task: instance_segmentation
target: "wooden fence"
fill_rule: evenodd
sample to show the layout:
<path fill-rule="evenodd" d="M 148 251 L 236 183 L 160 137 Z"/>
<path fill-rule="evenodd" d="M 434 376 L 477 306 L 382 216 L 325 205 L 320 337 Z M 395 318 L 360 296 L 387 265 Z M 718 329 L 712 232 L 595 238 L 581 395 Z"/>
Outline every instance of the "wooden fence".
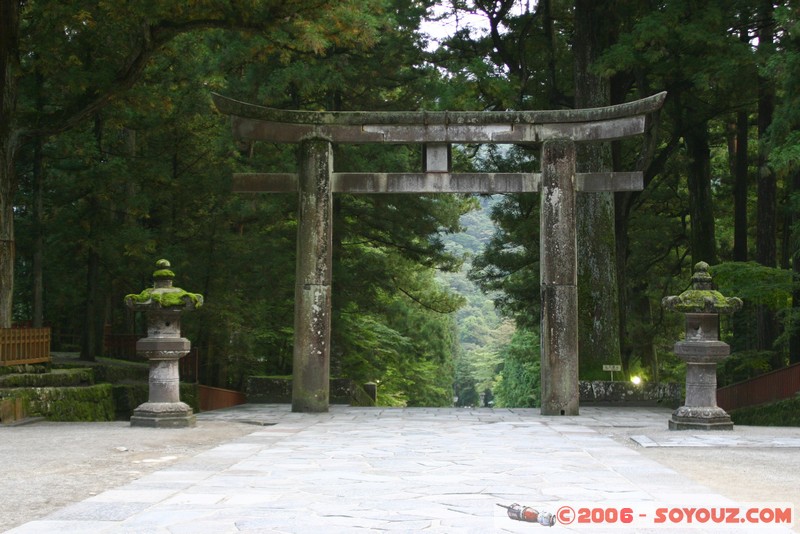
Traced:
<path fill-rule="evenodd" d="M 199 405 L 201 411 L 208 411 L 235 406 L 246 403 L 247 399 L 244 393 L 236 391 L 202 385 L 198 385 Z"/>
<path fill-rule="evenodd" d="M 734 410 L 740 408 L 773 402 L 793 397 L 800 392 L 800 363 L 767 373 L 742 382 L 717 389 L 717 404 L 726 411 Z"/>
<path fill-rule="evenodd" d="M 22 398 L 8 398 L 6 399 L 0 399 L 0 423 L 4 424 L 8 424 L 25 419 L 26 413 Z"/>
<path fill-rule="evenodd" d="M 5 366 L 44 363 L 51 361 L 50 350 L 50 327 L 44 328 L 20 328 L 0 329 L 0 366 Z"/>

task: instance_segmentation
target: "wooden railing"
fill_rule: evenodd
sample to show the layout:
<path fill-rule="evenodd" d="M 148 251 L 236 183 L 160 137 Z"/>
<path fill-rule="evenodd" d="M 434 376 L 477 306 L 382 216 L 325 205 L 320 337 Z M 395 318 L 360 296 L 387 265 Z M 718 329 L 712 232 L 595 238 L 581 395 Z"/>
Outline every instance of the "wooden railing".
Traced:
<path fill-rule="evenodd" d="M 5 366 L 30 364 L 51 362 L 50 349 L 50 328 L 5 328 L 0 330 L 0 366 Z"/>
<path fill-rule="evenodd" d="M 727 411 L 745 407 L 774 402 L 792 397 L 800 392 L 800 362 L 756 377 L 742 382 L 717 389 L 717 404 L 722 408 Z"/>
<path fill-rule="evenodd" d="M 213 387 L 202 385 L 198 385 L 199 405 L 201 411 L 207 411 L 230 407 L 246 403 L 247 399 L 244 393 L 236 391 Z"/>
<path fill-rule="evenodd" d="M 136 343 L 142 336 L 131 334 L 113 334 L 106 332 L 104 338 L 104 356 L 111 358 L 132 361 L 146 361 L 146 359 L 136 353 Z"/>

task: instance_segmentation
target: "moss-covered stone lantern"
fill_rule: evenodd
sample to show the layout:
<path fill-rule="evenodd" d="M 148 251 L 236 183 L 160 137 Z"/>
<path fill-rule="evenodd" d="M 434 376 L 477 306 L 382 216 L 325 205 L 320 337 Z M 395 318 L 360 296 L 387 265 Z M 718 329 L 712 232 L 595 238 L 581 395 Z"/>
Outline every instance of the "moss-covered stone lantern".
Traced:
<path fill-rule="evenodd" d="M 189 353 L 191 345 L 188 339 L 181 337 L 180 318 L 182 313 L 199 308 L 203 303 L 203 295 L 191 293 L 172 285 L 175 276 L 167 260 L 161 259 L 156 262 L 157 269 L 153 274 L 154 284 L 140 293 L 127 295 L 124 302 L 132 310 L 145 312 L 147 323 L 147 336 L 137 341 L 136 350 L 149 360 L 149 400 L 136 408 L 131 419 L 131 426 L 160 427 L 190 427 L 195 425 L 195 416 L 190 406 L 180 401 L 178 360 Z"/>
<path fill-rule="evenodd" d="M 666 297 L 661 301 L 664 308 L 685 314 L 685 340 L 677 342 L 674 346 L 674 351 L 677 356 L 686 362 L 686 403 L 674 412 L 668 426 L 672 430 L 696 429 L 709 430 L 729 430 L 734 427 L 730 417 L 716 402 L 716 391 L 717 387 L 716 365 L 730 354 L 730 347 L 719 339 L 719 314 L 732 314 L 742 307 L 742 301 L 735 297 L 728 298 L 713 288 L 712 278 L 708 271 L 709 265 L 703 261 L 695 264 L 695 272 L 692 278 L 692 288 L 677 296 Z"/>

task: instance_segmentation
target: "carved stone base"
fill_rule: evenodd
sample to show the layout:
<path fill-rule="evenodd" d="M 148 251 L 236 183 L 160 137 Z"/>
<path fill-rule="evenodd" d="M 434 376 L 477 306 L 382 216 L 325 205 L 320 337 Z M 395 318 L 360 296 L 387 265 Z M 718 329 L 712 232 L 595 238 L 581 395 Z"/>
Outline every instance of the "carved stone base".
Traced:
<path fill-rule="evenodd" d="M 694 407 L 682 406 L 673 412 L 671 420 L 669 422 L 669 430 L 733 430 L 733 424 L 729 415 L 721 408 L 715 406 L 711 407 Z"/>
<path fill-rule="evenodd" d="M 182 402 L 168 403 L 156 403 L 146 402 L 135 409 L 133 415 L 130 420 L 131 426 L 158 428 L 181 428 L 194 427 L 196 423 L 196 418 L 191 407 Z"/>

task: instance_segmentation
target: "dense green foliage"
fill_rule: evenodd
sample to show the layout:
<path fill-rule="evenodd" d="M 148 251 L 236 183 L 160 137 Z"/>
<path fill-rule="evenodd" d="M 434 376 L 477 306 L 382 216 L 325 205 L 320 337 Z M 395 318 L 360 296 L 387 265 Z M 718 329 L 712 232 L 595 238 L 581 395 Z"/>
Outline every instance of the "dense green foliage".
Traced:
<path fill-rule="evenodd" d="M 509 407 L 538 407 L 540 403 L 539 393 L 541 380 L 539 350 L 539 336 L 533 331 L 520 329 L 515 335 L 510 344 L 505 347 L 503 353 L 503 370 L 495 390 L 497 405 Z"/>
<path fill-rule="evenodd" d="M 798 169 L 797 162 L 797 51 L 798 12 L 795 3 L 762 1 L 704 2 L 677 0 L 657 4 L 637 2 L 538 2 L 534 5 L 500 0 L 493 2 L 463 2 L 458 5 L 488 19 L 488 31 L 461 31 L 437 52 L 436 61 L 457 74 L 447 97 L 451 102 L 476 101 L 491 109 L 526 109 L 572 107 L 584 101 L 594 76 L 604 77 L 609 87 L 606 103 L 613 104 L 668 90 L 664 109 L 644 138 L 611 144 L 612 170 L 643 169 L 645 191 L 617 193 L 614 198 L 620 358 L 626 374 L 640 373 L 650 380 L 673 378 L 678 367 L 670 349 L 681 333 L 681 317 L 661 309 L 661 298 L 681 293 L 688 286 L 693 264 L 701 260 L 718 265 L 722 279 L 727 266 L 752 265 L 751 276 L 723 289 L 726 296 L 742 296 L 746 308 L 729 324 L 734 350 L 769 354 L 767 365 L 771 369 L 800 358 L 796 312 L 800 303 L 796 282 L 798 269 L 797 208 Z M 528 195 L 508 195 L 493 213 L 499 233 L 473 264 L 472 278 L 497 295 L 497 304 L 523 327 L 538 327 L 538 201 Z M 483 151 L 476 166 L 490 171 L 536 167 L 538 154 L 516 149 L 505 151 Z M 581 348 L 581 378 L 596 378 L 601 363 L 615 363 L 611 344 Z M 613 319 L 581 304 L 581 313 L 609 323 Z M 579 281 L 579 301 L 586 303 L 591 284 Z M 767 270 L 780 286 L 758 288 Z M 595 57 L 587 75 L 580 51 Z M 597 15 L 586 32 L 586 13 Z M 784 297 L 777 304 L 775 290 Z M 579 256 L 595 253 L 581 249 Z"/>
<path fill-rule="evenodd" d="M 115 332 L 142 333 L 142 320 L 123 306 L 123 297 L 148 288 L 155 258 L 170 259 L 178 286 L 205 296 L 205 306 L 184 318 L 185 333 L 201 351 L 201 382 L 240 390 L 249 375 L 289 375 L 292 358 L 296 201 L 293 195 L 244 196 L 231 193 L 230 177 L 237 172 L 295 172 L 295 148 L 264 143 L 233 143 L 228 120 L 212 107 L 210 92 L 278 108 L 327 110 L 451 109 L 456 110 L 544 109 L 622 102 L 668 90 L 664 110 L 643 138 L 614 143 L 586 160 L 605 168 L 645 171 L 645 191 L 614 194 L 613 225 L 589 240 L 615 244 L 615 275 L 580 284 L 583 296 L 596 284 L 611 285 L 601 298 L 616 301 L 610 308 L 582 309 L 583 324 L 609 323 L 614 339 L 582 351 L 581 375 L 594 378 L 601 363 L 617 363 L 652 380 L 673 379 L 681 370 L 670 349 L 682 332 L 681 317 L 661 310 L 661 298 L 687 289 L 694 262 L 708 261 L 724 295 L 743 297 L 745 308 L 725 325 L 734 353 L 721 381 L 741 378 L 800 358 L 798 264 L 800 196 L 798 8 L 794 1 L 736 0 L 637 2 L 628 0 L 523 2 L 511 0 L 441 2 L 445 9 L 479 14 L 486 30 L 457 27 L 455 33 L 429 46 L 419 27 L 436 2 L 407 0 L 134 2 L 0 0 L 0 328 L 16 320 L 53 326 L 55 348 L 79 348 L 87 361 L 102 355 L 105 324 Z M 495 225 L 474 216 L 477 200 L 454 195 L 337 195 L 334 206 L 334 281 L 332 375 L 377 382 L 382 403 L 402 405 L 477 405 L 488 389 L 502 405 L 535 405 L 538 394 L 538 196 L 524 194 L 479 200 Z M 405 171 L 419 169 L 419 146 L 336 146 L 336 171 Z M 537 171 L 537 149 L 486 146 L 456 148 L 453 166 L 458 170 Z"/>
<path fill-rule="evenodd" d="M 743 408 L 731 411 L 730 415 L 735 425 L 770 426 L 790 426 L 795 427 L 800 426 L 800 395 L 793 398 L 765 405 Z"/>

